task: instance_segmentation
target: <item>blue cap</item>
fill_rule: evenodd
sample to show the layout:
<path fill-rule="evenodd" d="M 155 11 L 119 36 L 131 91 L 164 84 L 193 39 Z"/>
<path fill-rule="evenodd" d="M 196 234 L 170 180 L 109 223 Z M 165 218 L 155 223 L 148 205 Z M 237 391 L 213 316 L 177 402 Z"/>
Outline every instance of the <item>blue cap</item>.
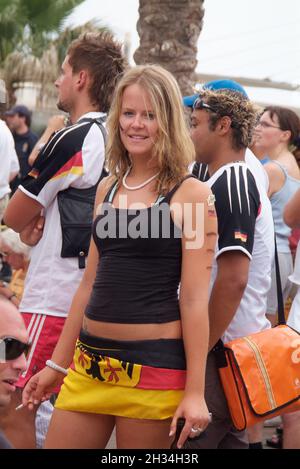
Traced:
<path fill-rule="evenodd" d="M 218 90 L 229 90 L 241 93 L 245 98 L 249 99 L 249 98 L 245 90 L 240 84 L 233 80 L 227 79 L 218 79 L 220 80 L 215 80 L 208 82 L 203 85 L 203 89 Z M 195 100 L 199 97 L 199 93 L 193 95 L 184 97 L 183 100 L 183 104 L 188 107 L 193 107 Z"/>
<path fill-rule="evenodd" d="M 5 113 L 6 116 L 12 116 L 16 114 L 19 114 L 23 116 L 30 117 L 31 117 L 31 111 L 24 105 L 16 105 L 7 111 Z"/>

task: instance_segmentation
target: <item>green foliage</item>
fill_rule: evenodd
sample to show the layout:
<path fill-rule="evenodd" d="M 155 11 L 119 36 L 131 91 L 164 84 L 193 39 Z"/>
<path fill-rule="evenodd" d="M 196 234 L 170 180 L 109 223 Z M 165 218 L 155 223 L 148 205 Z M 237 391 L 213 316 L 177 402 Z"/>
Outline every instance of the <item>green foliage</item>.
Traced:
<path fill-rule="evenodd" d="M 58 35 L 62 30 L 65 20 L 72 12 L 83 0 L 0 0 L 0 65 L 4 63 L 5 58 L 13 51 L 20 51 L 26 54 L 32 54 L 39 58 L 52 40 L 54 35 Z"/>

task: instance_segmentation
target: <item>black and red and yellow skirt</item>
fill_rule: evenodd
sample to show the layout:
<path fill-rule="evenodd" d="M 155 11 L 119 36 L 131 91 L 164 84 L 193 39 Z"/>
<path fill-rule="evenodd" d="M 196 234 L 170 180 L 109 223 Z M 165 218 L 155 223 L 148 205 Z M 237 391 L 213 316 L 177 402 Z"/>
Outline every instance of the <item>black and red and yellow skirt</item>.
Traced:
<path fill-rule="evenodd" d="M 56 402 L 56 408 L 65 410 L 83 412 L 105 414 L 132 418 L 161 420 L 172 418 L 183 396 L 186 378 L 186 367 L 183 343 L 181 339 L 164 339 L 140 341 L 119 341 L 95 337 L 82 330 L 76 344 L 73 362 L 69 369 Z"/>

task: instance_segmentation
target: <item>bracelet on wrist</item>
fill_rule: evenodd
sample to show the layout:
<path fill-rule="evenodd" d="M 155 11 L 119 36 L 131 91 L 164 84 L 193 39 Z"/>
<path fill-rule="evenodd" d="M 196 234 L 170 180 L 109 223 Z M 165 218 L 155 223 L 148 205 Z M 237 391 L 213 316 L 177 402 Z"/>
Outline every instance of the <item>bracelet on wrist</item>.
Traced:
<path fill-rule="evenodd" d="M 47 360 L 46 362 L 46 366 L 53 369 L 53 370 L 58 371 L 66 375 L 68 374 L 68 370 L 58 365 L 54 362 L 51 360 Z"/>

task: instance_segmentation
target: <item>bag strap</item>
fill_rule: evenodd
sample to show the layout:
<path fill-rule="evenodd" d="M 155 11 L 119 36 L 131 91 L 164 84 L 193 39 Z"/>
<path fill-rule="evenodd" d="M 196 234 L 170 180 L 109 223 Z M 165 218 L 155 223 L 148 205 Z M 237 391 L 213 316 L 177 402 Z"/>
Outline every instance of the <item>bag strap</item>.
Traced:
<path fill-rule="evenodd" d="M 286 325 L 284 310 L 284 304 L 281 283 L 280 271 L 278 255 L 277 244 L 276 240 L 276 236 L 274 233 L 274 241 L 275 267 L 276 279 L 277 295 L 277 299 L 278 307 L 277 305 L 278 317 L 278 325 Z M 225 350 L 223 341 L 220 338 L 212 349 L 216 357 L 218 369 L 223 367 L 226 366 L 226 359 L 224 353 Z"/>
<path fill-rule="evenodd" d="M 80 124 L 81 122 L 85 122 L 96 123 L 100 129 L 103 136 L 105 146 L 107 142 L 107 132 L 103 125 L 106 120 L 106 116 L 101 116 L 103 117 L 91 118 L 84 118 L 79 120 Z"/>
<path fill-rule="evenodd" d="M 276 236 L 276 234 L 274 238 L 275 250 L 275 267 L 276 277 L 277 297 L 277 301 L 278 321 L 278 325 L 285 325 L 286 323 L 284 311 L 284 304 L 282 291 L 281 282 L 280 270 L 279 263 L 277 247 Z"/>
<path fill-rule="evenodd" d="M 106 120 L 106 116 L 101 116 L 103 117 L 93 118 L 86 118 L 80 119 L 80 122 L 88 122 L 97 124 L 102 134 L 104 142 L 104 146 L 106 146 L 107 140 L 107 132 L 103 124 Z M 103 165 L 103 168 L 99 178 L 95 185 L 97 187 L 101 180 L 109 174 Z"/>

